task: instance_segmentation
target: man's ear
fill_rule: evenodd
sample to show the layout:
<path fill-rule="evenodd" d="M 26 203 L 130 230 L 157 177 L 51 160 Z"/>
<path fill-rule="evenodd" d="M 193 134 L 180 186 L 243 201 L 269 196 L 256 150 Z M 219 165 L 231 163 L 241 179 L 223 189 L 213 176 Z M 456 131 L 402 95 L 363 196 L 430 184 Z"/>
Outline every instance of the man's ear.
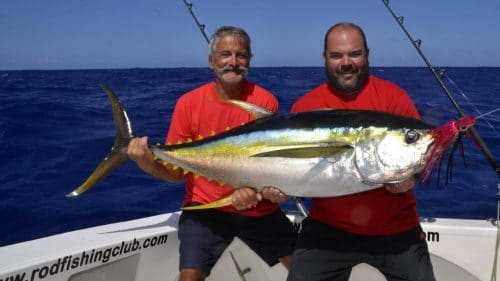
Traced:
<path fill-rule="evenodd" d="M 214 67 L 211 61 L 211 59 L 209 56 L 208 63 L 209 68 L 213 70 L 214 68 Z"/>

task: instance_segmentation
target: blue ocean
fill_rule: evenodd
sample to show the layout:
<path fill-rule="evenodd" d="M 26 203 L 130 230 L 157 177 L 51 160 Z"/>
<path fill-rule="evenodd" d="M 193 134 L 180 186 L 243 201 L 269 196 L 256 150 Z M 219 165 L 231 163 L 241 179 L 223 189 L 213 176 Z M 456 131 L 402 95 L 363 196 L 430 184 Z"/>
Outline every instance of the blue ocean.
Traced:
<path fill-rule="evenodd" d="M 131 69 L 36 71 L 0 71 L 0 157 L 2 161 L 0 168 L 0 246 L 16 243 L 72 230 L 160 214 L 178 210 L 184 193 L 183 186 L 158 181 L 143 173 L 131 161 L 88 192 L 76 198 L 64 197 L 83 182 L 110 150 L 115 135 L 110 104 L 99 84 L 105 84 L 115 90 L 127 110 L 137 136 L 150 136 L 150 143 L 163 142 L 177 98 L 185 92 L 213 79 L 213 73 L 208 68 L 176 68 L 172 69 Z M 478 147 L 468 138 L 464 138 L 466 168 L 458 152 L 454 158 L 453 181 L 446 186 L 443 179 L 438 187 L 435 172 L 430 182 L 416 186 L 419 214 L 423 217 L 486 219 L 496 217 L 499 177 Z M 371 70 L 373 74 L 397 83 L 408 91 L 426 122 L 437 125 L 458 117 L 457 112 L 427 68 L 376 67 Z M 448 68 L 444 81 L 464 111 L 475 116 L 498 109 L 500 105 L 500 68 Z M 325 80 L 323 67 L 300 68 L 278 67 L 274 68 L 252 68 L 248 78 L 276 94 L 279 98 L 281 114 L 288 112 L 292 104 L 299 97 Z M 500 110 L 478 120 L 476 128 L 495 157 L 500 158 Z M 295 204 L 290 201 L 283 204 L 284 208 L 295 209 Z"/>

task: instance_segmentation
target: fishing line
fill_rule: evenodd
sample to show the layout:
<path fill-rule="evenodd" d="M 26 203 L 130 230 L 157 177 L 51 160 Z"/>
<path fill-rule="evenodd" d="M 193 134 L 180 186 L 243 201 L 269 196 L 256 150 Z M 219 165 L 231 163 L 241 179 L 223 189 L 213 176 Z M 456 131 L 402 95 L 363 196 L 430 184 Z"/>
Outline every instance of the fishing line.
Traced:
<path fill-rule="evenodd" d="M 500 106 L 499 108 L 492 110 L 476 117 L 475 116 L 476 120 L 482 118 L 495 112 L 500 110 Z"/>
<path fill-rule="evenodd" d="M 397 16 L 392 10 L 389 5 L 389 0 L 381 0 L 382 2 L 393 17 L 414 46 L 418 53 L 424 61 L 428 68 L 432 73 L 438 83 L 441 87 L 444 92 L 461 117 L 465 117 L 466 116 L 464 112 L 458 104 L 434 68 L 427 59 L 420 47 L 422 42 L 421 38 L 414 40 L 407 30 L 404 25 L 404 16 Z M 474 139 L 477 144 L 481 149 L 480 150 L 485 156 L 497 174 L 500 177 L 500 165 L 498 165 L 495 158 L 490 150 L 486 144 L 482 139 L 477 130 L 473 126 L 468 129 L 472 138 Z"/>
<path fill-rule="evenodd" d="M 404 17 L 396 15 L 389 6 L 389 0 L 382 0 L 382 2 L 409 39 L 434 76 L 446 95 L 454 106 L 461 117 L 465 117 L 465 113 L 456 102 L 439 75 L 436 72 L 433 66 L 429 62 L 423 53 L 420 47 L 422 40 L 418 39 L 415 41 L 403 25 Z M 497 163 L 493 155 L 474 127 L 470 127 L 469 132 L 471 136 L 475 141 L 497 174 L 500 177 L 500 167 Z M 496 275 L 497 269 L 498 253 L 500 246 L 500 229 L 499 216 L 497 213 L 497 238 L 496 240 L 494 262 L 492 270 L 491 281 L 497 280 Z M 500 191 L 497 200 L 498 211 L 500 214 Z M 444 70 L 440 70 L 442 76 L 444 74 Z M 485 114 L 481 117 L 487 116 Z"/>
<path fill-rule="evenodd" d="M 441 75 L 442 77 L 444 76 L 458 91 L 462 96 L 473 108 L 479 115 L 484 117 L 485 115 L 480 112 L 480 111 L 475 105 L 469 98 L 453 80 L 447 75 Z M 495 132 L 496 130 L 492 124 L 485 118 L 485 121 Z M 475 118 L 478 119 L 478 117 Z"/>

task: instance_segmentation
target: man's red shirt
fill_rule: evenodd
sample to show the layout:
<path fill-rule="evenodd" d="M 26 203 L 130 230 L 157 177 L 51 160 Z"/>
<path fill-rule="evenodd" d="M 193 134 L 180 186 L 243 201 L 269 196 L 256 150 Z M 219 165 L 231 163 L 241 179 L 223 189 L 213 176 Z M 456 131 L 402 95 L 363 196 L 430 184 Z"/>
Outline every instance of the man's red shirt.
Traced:
<path fill-rule="evenodd" d="M 310 213 L 311 218 L 348 232 L 366 235 L 389 235 L 405 231 L 415 227 L 420 223 L 416 210 L 416 200 L 412 190 L 404 193 L 395 194 L 387 191 L 383 188 L 339 197 L 323 198 L 313 198 Z M 404 90 L 390 82 L 370 75 L 368 82 L 357 95 L 350 98 L 345 98 L 325 83 L 314 89 L 298 100 L 292 107 L 291 112 L 300 112 L 326 108 L 356 110 L 376 110 L 420 119 L 418 112 L 410 98 Z M 331 183 L 333 189 L 335 183 Z"/>
<path fill-rule="evenodd" d="M 166 142 L 174 144 L 179 141 L 183 143 L 189 139 L 194 140 L 221 133 L 228 129 L 237 127 L 254 120 L 253 116 L 244 110 L 228 103 L 221 102 L 215 93 L 215 82 L 210 82 L 181 96 L 176 104 Z M 207 180 L 204 176 L 196 177 L 189 172 L 186 176 L 186 195 L 182 206 L 195 202 L 204 204 L 209 203 L 233 194 L 234 187 L 227 185 L 220 186 L 218 182 Z M 243 89 L 240 100 L 258 105 L 276 113 L 279 109 L 278 101 L 271 93 L 255 84 L 244 81 Z M 236 210 L 233 206 L 223 207 L 218 210 L 237 213 L 248 216 L 259 216 L 271 213 L 277 209 L 278 205 L 264 199 L 256 207 L 241 211 Z"/>

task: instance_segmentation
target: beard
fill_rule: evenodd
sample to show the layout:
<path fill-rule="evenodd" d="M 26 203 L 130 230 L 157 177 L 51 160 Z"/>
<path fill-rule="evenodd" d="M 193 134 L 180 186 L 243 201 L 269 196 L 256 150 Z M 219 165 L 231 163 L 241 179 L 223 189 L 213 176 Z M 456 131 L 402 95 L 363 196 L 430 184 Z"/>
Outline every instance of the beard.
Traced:
<path fill-rule="evenodd" d="M 364 67 L 358 68 L 356 66 L 352 65 L 341 67 L 340 70 L 332 70 L 325 66 L 327 78 L 330 85 L 335 89 L 341 93 L 347 95 L 352 95 L 358 93 L 368 80 L 369 74 L 369 67 L 367 63 Z M 350 77 L 344 77 L 344 75 L 350 75 Z"/>
<path fill-rule="evenodd" d="M 233 85 L 239 83 L 245 78 L 248 73 L 248 69 L 247 67 L 239 66 L 234 67 L 229 65 L 224 66 L 226 67 L 220 68 L 215 68 L 214 70 L 217 77 L 221 79 L 225 83 Z"/>

